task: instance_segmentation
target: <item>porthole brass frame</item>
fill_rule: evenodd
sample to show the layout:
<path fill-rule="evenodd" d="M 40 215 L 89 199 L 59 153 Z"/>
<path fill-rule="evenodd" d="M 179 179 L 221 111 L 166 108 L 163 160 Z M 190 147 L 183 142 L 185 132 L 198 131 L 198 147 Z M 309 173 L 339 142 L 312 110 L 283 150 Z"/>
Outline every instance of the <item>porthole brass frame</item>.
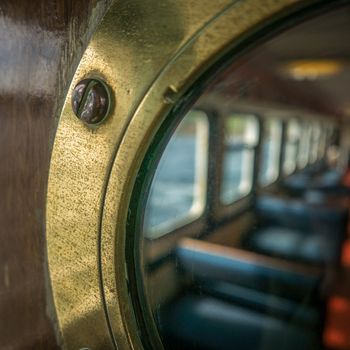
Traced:
<path fill-rule="evenodd" d="M 144 156 L 155 134 L 165 118 L 198 78 L 224 56 L 266 26 L 322 2 L 302 0 L 243 0 L 239 1 L 219 0 L 187 0 L 167 1 L 121 0 L 114 2 L 93 37 L 82 59 L 68 92 L 56 134 L 51 162 L 47 200 L 47 241 L 50 277 L 60 328 L 66 348 L 71 349 L 142 349 L 143 345 L 138 328 L 128 288 L 128 279 L 125 256 L 126 223 L 131 193 Z M 100 77 L 110 86 L 118 102 L 107 121 L 95 129 L 88 128 L 75 117 L 70 104 L 72 90 L 78 81 L 88 77 Z"/>

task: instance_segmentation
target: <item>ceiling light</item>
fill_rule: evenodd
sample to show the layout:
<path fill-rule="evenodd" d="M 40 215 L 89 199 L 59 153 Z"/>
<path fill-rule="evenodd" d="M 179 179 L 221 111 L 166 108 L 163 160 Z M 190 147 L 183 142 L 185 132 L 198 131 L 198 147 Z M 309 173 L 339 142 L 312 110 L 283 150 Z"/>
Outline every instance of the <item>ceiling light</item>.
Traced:
<path fill-rule="evenodd" d="M 291 61 L 283 65 L 282 69 L 282 73 L 293 79 L 298 80 L 315 80 L 320 78 L 324 78 L 336 75 L 344 68 L 342 62 L 335 60 L 319 60 L 297 60 Z"/>

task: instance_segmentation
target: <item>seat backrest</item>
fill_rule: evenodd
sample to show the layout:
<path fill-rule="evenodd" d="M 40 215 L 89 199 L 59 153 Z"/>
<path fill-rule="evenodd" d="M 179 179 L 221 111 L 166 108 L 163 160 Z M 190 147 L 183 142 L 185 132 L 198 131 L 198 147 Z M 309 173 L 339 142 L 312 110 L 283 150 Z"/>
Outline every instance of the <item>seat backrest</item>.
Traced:
<path fill-rule="evenodd" d="M 277 295 L 281 295 L 296 300 L 300 300 L 304 299 L 306 295 L 318 303 L 318 298 L 317 291 L 322 279 L 322 270 L 317 268 L 313 268 L 297 263 L 293 263 L 280 259 L 272 258 L 262 255 L 198 240 L 185 238 L 181 240 L 176 252 L 176 256 L 180 265 L 185 272 L 195 279 L 205 281 L 222 281 L 258 290 Z"/>
<path fill-rule="evenodd" d="M 264 226 L 280 226 L 295 229 L 309 233 L 325 234 L 329 233 L 339 240 L 343 237 L 346 231 L 348 216 L 348 211 L 346 207 L 327 203 L 309 203 L 301 199 L 290 198 L 285 196 L 271 195 L 261 195 L 256 199 L 255 210 L 259 223 Z"/>

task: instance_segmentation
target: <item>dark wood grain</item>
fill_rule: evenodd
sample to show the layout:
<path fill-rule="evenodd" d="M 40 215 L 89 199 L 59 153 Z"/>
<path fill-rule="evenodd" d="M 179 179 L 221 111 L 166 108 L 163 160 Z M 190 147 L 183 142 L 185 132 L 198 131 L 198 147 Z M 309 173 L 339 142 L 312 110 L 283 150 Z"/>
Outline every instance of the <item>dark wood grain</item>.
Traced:
<path fill-rule="evenodd" d="M 50 155 L 58 116 L 68 87 L 80 58 L 90 36 L 109 5 L 109 0 L 2 0 L 0 4 L 0 172 L 0 308 L 0 349 L 57 349 L 60 343 L 50 287 L 46 254 L 45 231 L 45 206 Z"/>

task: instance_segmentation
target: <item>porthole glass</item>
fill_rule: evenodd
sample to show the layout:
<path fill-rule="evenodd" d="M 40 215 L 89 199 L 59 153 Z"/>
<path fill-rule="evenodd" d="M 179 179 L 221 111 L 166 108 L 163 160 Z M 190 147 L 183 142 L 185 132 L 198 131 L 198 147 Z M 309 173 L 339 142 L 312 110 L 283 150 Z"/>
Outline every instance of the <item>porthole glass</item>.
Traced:
<path fill-rule="evenodd" d="M 242 55 L 224 60 L 218 72 L 201 78 L 207 85 L 194 85 L 187 96 L 200 95 L 191 105 L 186 98 L 169 114 L 156 135 L 144 161 L 138 179 L 142 186 L 133 195 L 132 200 L 138 203 L 139 212 L 130 212 L 129 236 L 139 237 L 136 253 L 141 290 L 157 333 L 166 349 L 185 349 L 224 350 L 235 349 L 254 350 L 258 349 L 313 350 L 336 348 L 330 319 L 335 311 L 334 305 L 350 305 L 350 292 L 341 298 L 334 291 L 341 281 L 335 277 L 347 265 L 342 253 L 349 243 L 347 236 L 350 186 L 345 183 L 345 172 L 339 168 L 339 155 L 342 145 L 339 129 L 339 108 L 346 110 L 346 103 L 335 102 L 331 93 L 334 86 L 345 87 L 339 71 L 350 77 L 350 66 L 336 58 L 347 40 L 350 29 L 350 10 L 349 6 L 306 21 L 273 37 Z M 324 101 L 320 101 L 320 91 L 325 94 Z M 328 51 L 328 62 L 322 57 Z M 167 140 L 165 147 L 157 147 Z"/>

